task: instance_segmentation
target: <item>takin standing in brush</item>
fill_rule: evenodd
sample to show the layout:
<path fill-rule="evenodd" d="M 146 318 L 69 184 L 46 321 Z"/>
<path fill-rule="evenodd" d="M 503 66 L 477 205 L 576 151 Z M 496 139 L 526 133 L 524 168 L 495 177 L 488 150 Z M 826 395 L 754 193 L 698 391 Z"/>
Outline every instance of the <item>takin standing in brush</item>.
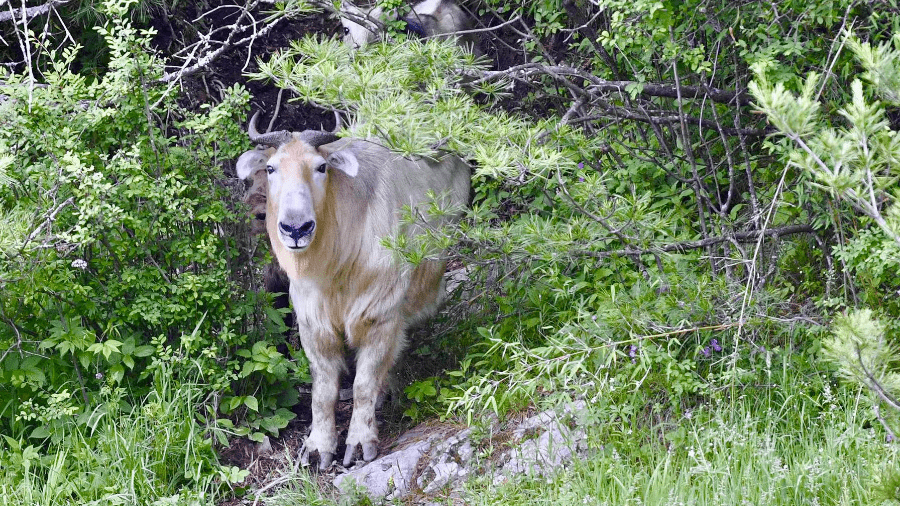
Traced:
<path fill-rule="evenodd" d="M 439 204 L 461 210 L 468 202 L 470 190 L 470 169 L 463 160 L 448 154 L 439 159 L 408 160 L 373 141 L 341 138 L 331 133 L 317 131 L 256 133 L 255 114 L 248 129 L 252 141 L 278 148 L 267 162 L 268 196 L 266 214 L 267 231 L 277 259 L 290 281 L 289 293 L 312 374 L 312 427 L 301 452 L 301 462 L 308 465 L 310 455 L 317 452 L 321 470 L 330 466 L 337 448 L 335 409 L 346 346 L 356 350 L 356 374 L 353 386 L 353 410 L 348 432 L 343 464 L 349 467 L 361 446 L 363 460 L 372 461 L 378 453 L 375 403 L 385 379 L 403 347 L 407 328 L 433 315 L 443 297 L 445 261 L 426 260 L 414 268 L 399 261 L 382 244 L 383 237 L 417 233 L 421 225 L 401 225 L 402 210 L 407 206 L 420 217 L 431 204 L 429 193 L 437 194 Z M 441 225 L 434 220 L 427 225 Z"/>
<path fill-rule="evenodd" d="M 407 31 L 423 38 L 455 39 L 463 47 L 477 56 L 481 55 L 476 38 L 472 33 L 455 36 L 457 32 L 471 30 L 474 24 L 472 19 L 454 0 L 425 0 L 413 6 L 409 14 L 401 19 L 406 22 Z M 378 42 L 384 32 L 384 21 L 388 19 L 380 5 L 365 10 L 358 7 L 348 0 L 343 0 L 340 14 L 344 37 L 344 43 L 354 49 L 359 49 L 370 43 Z"/>

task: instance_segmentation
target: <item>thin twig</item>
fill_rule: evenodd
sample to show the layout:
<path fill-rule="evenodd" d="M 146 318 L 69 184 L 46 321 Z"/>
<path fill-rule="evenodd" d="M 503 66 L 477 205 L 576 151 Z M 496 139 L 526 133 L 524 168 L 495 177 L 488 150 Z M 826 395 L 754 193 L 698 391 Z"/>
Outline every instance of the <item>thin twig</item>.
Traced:
<path fill-rule="evenodd" d="M 582 79 L 590 83 L 586 90 L 591 94 L 611 92 L 628 93 L 630 88 L 637 88 L 639 94 L 649 96 L 680 99 L 693 99 L 706 97 L 715 102 L 741 106 L 749 105 L 752 99 L 750 95 L 744 91 L 736 91 L 722 90 L 705 86 L 679 86 L 671 84 L 655 83 L 643 83 L 635 81 L 608 81 L 576 68 L 562 65 L 547 65 L 537 62 L 530 62 L 499 71 L 482 71 L 477 74 L 481 77 L 471 84 L 476 85 L 489 81 L 514 76 L 528 77 L 534 74 L 544 74 L 577 78 Z"/>
<path fill-rule="evenodd" d="M 8 256 L 8 258 L 12 258 L 22 253 L 29 243 L 31 243 L 44 228 L 55 220 L 56 217 L 62 209 L 74 203 L 74 197 L 69 197 L 69 198 L 52 210 L 48 214 L 44 221 L 35 228 L 24 241 L 16 254 Z"/>
<path fill-rule="evenodd" d="M 873 410 L 877 420 L 880 422 L 888 434 L 890 442 L 897 442 L 898 440 L 895 434 L 887 422 L 881 415 L 879 405 L 873 406 Z"/>
<path fill-rule="evenodd" d="M 883 389 L 883 388 L 878 381 L 865 365 L 861 352 L 861 348 L 858 343 L 855 346 L 857 356 L 857 360 L 862 370 L 868 381 L 868 386 L 875 392 L 877 396 L 895 410 L 900 411 L 900 402 Z"/>
<path fill-rule="evenodd" d="M 282 476 L 271 481 L 264 486 L 258 489 L 254 492 L 255 498 L 253 504 L 255 506 L 258 504 L 262 494 L 268 490 L 282 484 L 288 482 L 295 477 L 291 474 L 287 474 Z"/>
<path fill-rule="evenodd" d="M 558 183 L 568 201 L 577 209 L 592 220 L 598 223 L 615 236 L 626 245 L 633 243 L 635 241 L 621 232 L 621 228 L 617 228 L 613 227 L 603 218 L 590 212 L 580 205 L 570 194 L 565 184 L 562 179 L 561 171 L 557 169 L 556 174 Z"/>

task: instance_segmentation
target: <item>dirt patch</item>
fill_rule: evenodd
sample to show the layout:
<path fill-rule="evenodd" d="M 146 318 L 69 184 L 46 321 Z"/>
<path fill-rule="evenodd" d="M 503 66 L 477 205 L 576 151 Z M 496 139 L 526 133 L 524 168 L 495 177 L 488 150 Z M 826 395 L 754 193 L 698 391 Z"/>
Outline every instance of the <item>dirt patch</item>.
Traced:
<path fill-rule="evenodd" d="M 263 444 L 252 441 L 247 438 L 232 438 L 229 442 L 229 446 L 218 449 L 220 461 L 224 466 L 236 466 L 249 472 L 249 476 L 239 485 L 253 490 L 259 489 L 293 468 L 297 465 L 300 450 L 309 430 L 311 419 L 309 392 L 301 392 L 301 400 L 293 409 L 297 417 L 289 423 L 285 429 L 281 430 L 278 437 L 268 437 L 269 449 Z M 388 406 L 378 413 L 380 438 L 379 443 L 379 456 L 403 447 L 410 438 L 406 433 L 410 423 L 403 420 L 402 415 L 396 407 Z M 344 442 L 352 412 L 352 400 L 338 402 L 336 406 L 336 423 L 339 443 L 336 453 L 335 463 L 327 471 L 319 471 L 313 466 L 309 468 L 313 476 L 317 476 L 321 491 L 331 490 L 334 477 L 344 472 L 344 468 L 339 465 L 346 448 Z M 423 425 L 421 430 L 436 431 L 449 430 L 450 424 L 435 423 Z M 222 505 L 241 504 L 239 501 L 221 503 Z"/>

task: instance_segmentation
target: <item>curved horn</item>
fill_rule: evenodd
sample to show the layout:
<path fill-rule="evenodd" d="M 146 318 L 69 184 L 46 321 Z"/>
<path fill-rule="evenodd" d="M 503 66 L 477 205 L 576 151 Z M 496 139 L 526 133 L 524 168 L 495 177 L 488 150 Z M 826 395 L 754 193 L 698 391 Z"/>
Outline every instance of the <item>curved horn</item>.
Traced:
<path fill-rule="evenodd" d="M 316 147 L 336 141 L 340 138 L 335 133 L 331 132 L 315 130 L 305 130 L 299 134 L 298 138 L 314 147 Z"/>
<path fill-rule="evenodd" d="M 248 126 L 248 134 L 252 142 L 258 144 L 262 144 L 270 146 L 277 147 L 287 142 L 292 139 L 292 133 L 286 130 L 277 131 L 260 134 L 256 128 L 256 124 L 260 111 L 257 111 L 252 117 Z"/>

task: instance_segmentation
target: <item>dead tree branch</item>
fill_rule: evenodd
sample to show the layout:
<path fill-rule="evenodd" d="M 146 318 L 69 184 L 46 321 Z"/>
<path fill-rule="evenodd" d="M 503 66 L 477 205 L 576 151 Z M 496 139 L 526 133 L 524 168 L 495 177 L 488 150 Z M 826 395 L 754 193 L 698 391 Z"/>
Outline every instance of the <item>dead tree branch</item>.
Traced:
<path fill-rule="evenodd" d="M 243 6 L 238 5 L 220 6 L 215 9 L 228 8 L 238 9 L 240 13 L 236 21 L 229 25 L 216 28 L 200 36 L 200 40 L 186 47 L 173 56 L 183 59 L 183 63 L 175 70 L 166 73 L 157 81 L 162 84 L 176 83 L 182 79 L 205 69 L 215 60 L 231 48 L 244 46 L 248 48 L 247 63 L 250 57 L 250 49 L 255 41 L 267 35 L 280 23 L 297 15 L 311 12 L 312 7 L 304 6 L 292 11 L 281 12 L 276 15 L 269 15 L 263 20 L 257 20 L 254 13 L 262 0 L 250 0 Z M 199 22 L 203 17 L 208 15 L 211 11 L 201 15 L 195 22 Z M 216 38 L 224 34 L 224 39 L 216 40 Z"/>
<path fill-rule="evenodd" d="M 10 5 L 8 11 L 0 12 L 0 22 L 13 21 L 22 22 L 22 20 L 29 20 L 47 13 L 56 7 L 67 3 L 71 0 L 51 0 L 41 5 L 25 8 L 24 5 L 20 8 L 15 8 Z"/>
<path fill-rule="evenodd" d="M 738 232 L 725 236 L 710 237 L 700 240 L 666 244 L 646 249 L 641 249 L 628 247 L 623 249 L 608 251 L 599 251 L 579 250 L 572 252 L 578 255 L 599 258 L 607 258 L 611 256 L 628 256 L 633 257 L 661 252 L 676 253 L 683 253 L 689 250 L 705 248 L 725 242 L 735 241 L 741 243 L 754 243 L 762 237 L 778 237 L 797 234 L 814 233 L 815 229 L 810 225 L 801 224 L 769 229 L 762 231 L 752 231 Z"/>
<path fill-rule="evenodd" d="M 635 81 L 607 81 L 592 74 L 579 69 L 562 65 L 546 65 L 536 62 L 531 62 L 500 71 L 482 71 L 476 76 L 478 80 L 471 84 L 476 85 L 486 82 L 501 79 L 512 78 L 523 80 L 534 75 L 540 74 L 581 79 L 590 84 L 584 88 L 586 92 L 592 95 L 611 92 L 628 93 L 633 89 L 639 94 L 646 96 L 659 97 L 678 99 L 680 94 L 680 99 L 691 99 L 706 98 L 715 102 L 740 106 L 749 105 L 751 100 L 750 95 L 744 91 L 734 91 L 722 90 L 705 86 L 694 86 L 657 83 L 642 83 Z"/>

